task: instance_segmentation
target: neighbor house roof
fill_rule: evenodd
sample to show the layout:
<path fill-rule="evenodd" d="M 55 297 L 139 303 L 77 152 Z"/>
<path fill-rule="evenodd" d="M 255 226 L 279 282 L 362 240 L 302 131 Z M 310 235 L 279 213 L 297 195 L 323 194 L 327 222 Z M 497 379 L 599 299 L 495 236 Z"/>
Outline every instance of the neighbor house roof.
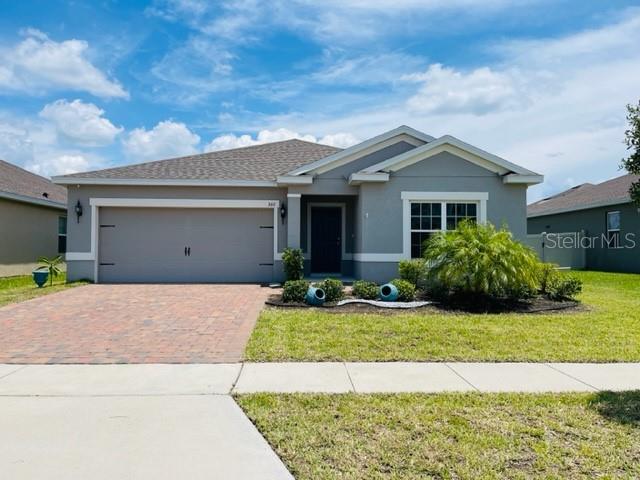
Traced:
<path fill-rule="evenodd" d="M 0 159 L 0 197 L 20 201 L 48 206 L 58 207 L 62 207 L 66 208 L 67 195 L 66 188 L 52 183 L 51 181 L 45 178 L 27 171 L 17 166 Z"/>
<path fill-rule="evenodd" d="M 627 174 L 598 184 L 585 183 L 555 195 L 538 201 L 529 205 L 527 209 L 527 217 L 534 217 L 567 212 L 630 202 L 629 188 L 633 182 L 640 180 L 638 175 Z"/>
<path fill-rule="evenodd" d="M 88 183 L 97 179 L 97 184 L 101 179 L 120 180 L 124 183 L 128 180 L 150 180 L 165 181 L 169 180 L 184 181 L 275 182 L 277 177 L 293 169 L 331 155 L 341 149 L 335 147 L 295 139 L 227 150 L 215 151 L 201 154 L 82 173 L 56 177 L 58 183 Z M 79 182 L 80 178 L 89 181 Z"/>

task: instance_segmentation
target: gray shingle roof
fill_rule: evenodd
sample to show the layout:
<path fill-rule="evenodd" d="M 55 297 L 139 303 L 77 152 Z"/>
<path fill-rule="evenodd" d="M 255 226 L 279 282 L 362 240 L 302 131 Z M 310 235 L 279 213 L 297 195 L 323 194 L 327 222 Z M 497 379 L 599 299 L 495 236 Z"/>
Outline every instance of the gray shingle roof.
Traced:
<path fill-rule="evenodd" d="M 13 164 L 0 160 L 0 192 L 21 197 L 26 197 L 41 201 L 49 201 L 61 204 L 66 204 L 67 198 L 67 192 L 65 187 L 54 184 L 49 180 L 45 178 L 27 171 Z"/>
<path fill-rule="evenodd" d="M 629 188 L 633 182 L 640 180 L 640 176 L 628 174 L 595 185 L 588 183 L 582 184 L 555 195 L 538 201 L 529 205 L 526 212 L 528 216 L 538 216 L 575 210 L 579 210 L 604 205 L 610 205 L 630 202 Z"/>
<path fill-rule="evenodd" d="M 195 155 L 82 173 L 67 175 L 62 178 L 129 179 L 190 180 L 237 180 L 274 181 L 278 175 L 282 175 L 294 169 L 330 155 L 340 150 L 339 148 L 300 140 L 289 140 L 227 150 L 216 151 Z"/>

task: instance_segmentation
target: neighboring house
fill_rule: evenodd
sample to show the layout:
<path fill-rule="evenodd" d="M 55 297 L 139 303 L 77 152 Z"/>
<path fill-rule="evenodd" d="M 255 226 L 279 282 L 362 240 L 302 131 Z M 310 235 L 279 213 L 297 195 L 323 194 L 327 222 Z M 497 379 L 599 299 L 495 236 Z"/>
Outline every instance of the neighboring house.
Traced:
<path fill-rule="evenodd" d="M 581 232 L 578 246 L 584 248 L 586 269 L 640 273 L 640 209 L 630 201 L 629 188 L 633 182 L 639 180 L 639 176 L 629 174 L 597 184 L 585 183 L 548 198 L 543 199 L 528 206 L 528 234 Z M 547 244 L 553 243 L 553 247 L 558 248 L 553 237 Z M 573 242 L 569 239 L 566 246 L 571 246 Z"/>
<path fill-rule="evenodd" d="M 77 224 L 75 217 L 69 224 L 68 272 L 71 279 L 85 278 L 105 282 L 269 282 L 283 279 L 281 255 L 285 247 L 301 247 L 305 253 L 307 274 L 353 277 L 382 281 L 396 277 L 398 260 L 420 256 L 422 242 L 435 231 L 452 228 L 465 217 L 507 225 L 519 239 L 526 235 L 526 186 L 542 182 L 541 176 L 447 135 L 436 139 L 404 125 L 344 150 L 324 145 L 292 140 L 58 177 L 54 181 L 68 186 L 70 212 L 79 203 L 84 212 Z"/>
<path fill-rule="evenodd" d="M 0 276 L 19 275 L 29 273 L 35 266 L 39 256 L 53 256 L 66 251 L 66 188 L 54 184 L 47 179 L 29 172 L 9 163 L 0 160 Z"/>

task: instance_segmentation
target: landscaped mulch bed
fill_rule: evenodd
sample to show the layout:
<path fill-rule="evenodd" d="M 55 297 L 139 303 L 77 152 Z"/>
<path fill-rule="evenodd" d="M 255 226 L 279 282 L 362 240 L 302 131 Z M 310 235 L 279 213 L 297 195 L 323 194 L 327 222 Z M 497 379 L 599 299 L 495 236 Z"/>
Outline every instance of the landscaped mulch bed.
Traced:
<path fill-rule="evenodd" d="M 305 303 L 294 302 L 286 303 L 281 300 L 281 293 L 270 295 L 265 304 L 273 308 L 291 309 L 296 308 L 308 309 L 317 308 L 330 313 L 352 313 L 403 314 L 415 312 L 429 314 L 491 313 L 521 313 L 526 314 L 545 313 L 556 313 L 582 312 L 588 309 L 578 301 L 568 300 L 556 301 L 543 297 L 538 297 L 524 301 L 511 301 L 493 302 L 489 304 L 479 304 L 448 303 L 435 302 L 423 306 L 408 308 L 386 308 L 368 304 L 354 303 L 339 305 L 335 302 L 328 302 L 321 306 L 311 306 Z M 424 297 L 419 300 L 430 300 Z"/>

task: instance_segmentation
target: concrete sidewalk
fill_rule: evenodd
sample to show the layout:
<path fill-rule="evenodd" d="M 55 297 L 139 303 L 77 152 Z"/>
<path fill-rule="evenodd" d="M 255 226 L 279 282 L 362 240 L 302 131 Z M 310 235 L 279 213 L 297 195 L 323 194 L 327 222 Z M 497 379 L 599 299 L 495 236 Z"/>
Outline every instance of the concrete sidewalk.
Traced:
<path fill-rule="evenodd" d="M 308 362 L 304 363 L 266 363 L 186 365 L 149 364 L 137 365 L 0 365 L 0 396 L 37 396 L 222 395 L 232 393 L 273 392 L 372 393 L 474 391 L 485 392 L 561 392 L 640 389 L 640 363 L 589 364 L 585 363 L 424 363 L 402 362 L 375 363 Z"/>
<path fill-rule="evenodd" d="M 217 365 L 0 365 L 0 470 L 2 478 L 21 480 L 57 478 L 73 480 L 96 479 L 168 480 L 181 478 L 196 479 L 222 478 L 232 480 L 294 480 L 287 469 L 228 393 L 238 376 L 241 364 Z"/>
<path fill-rule="evenodd" d="M 325 362 L 321 363 L 246 363 L 232 392 L 240 393 L 263 392 L 382 393 L 421 392 L 431 393 L 457 391 L 502 392 L 571 392 L 609 390 L 631 390 L 640 389 L 640 363 L 585 364 L 557 363 L 424 363 L 402 362 L 378 363 L 340 363 Z"/>

